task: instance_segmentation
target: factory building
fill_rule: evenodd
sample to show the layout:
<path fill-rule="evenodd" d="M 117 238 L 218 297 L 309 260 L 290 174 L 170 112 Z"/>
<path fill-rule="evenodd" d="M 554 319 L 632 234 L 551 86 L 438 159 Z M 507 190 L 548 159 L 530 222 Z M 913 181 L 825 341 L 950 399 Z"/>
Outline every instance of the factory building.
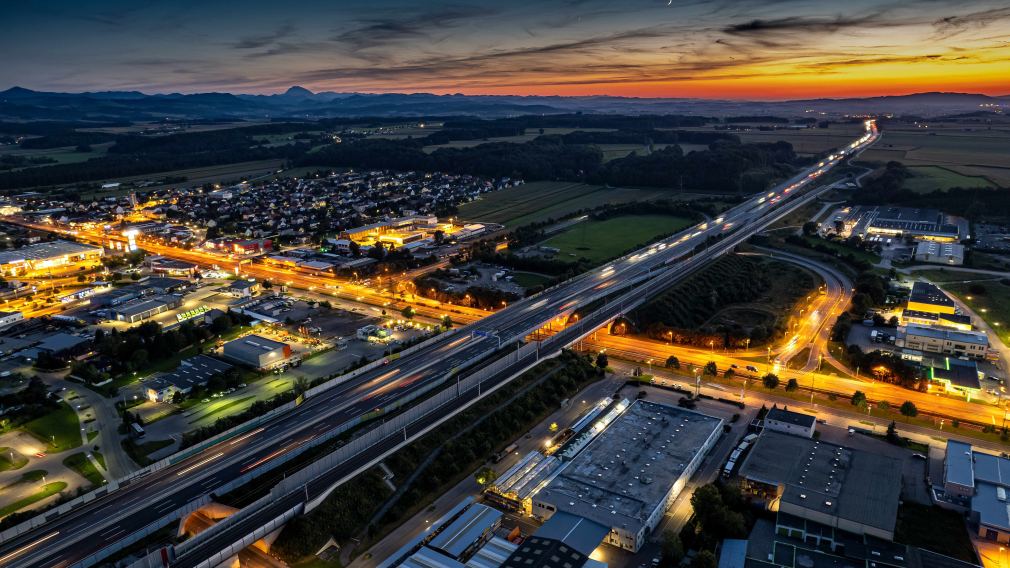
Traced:
<path fill-rule="evenodd" d="M 58 240 L 29 245 L 16 250 L 0 252 L 0 275 L 7 277 L 17 277 L 33 272 L 44 271 L 69 267 L 81 262 L 90 261 L 96 261 L 103 256 L 103 248 L 96 247 L 63 240 Z"/>
<path fill-rule="evenodd" d="M 558 470 L 547 483 L 532 499 L 532 515 L 547 522 L 559 511 L 609 527 L 604 543 L 637 552 L 714 445 L 721 434 L 722 419 L 667 405 L 639 400 L 631 404 Z"/>
<path fill-rule="evenodd" d="M 945 327 L 963 331 L 972 331 L 973 328 L 971 319 L 968 315 L 945 313 L 939 313 L 923 312 L 906 309 L 902 311 L 901 319 L 901 323 L 908 325 L 915 325 L 929 327 Z"/>
<path fill-rule="evenodd" d="M 916 350 L 926 353 L 949 355 L 956 357 L 969 357 L 977 359 L 986 359 L 990 354 L 988 337 L 984 332 L 962 331 L 937 327 L 927 327 L 916 325 L 906 325 L 903 331 L 899 329 L 896 346 Z"/>
<path fill-rule="evenodd" d="M 943 314 L 957 314 L 956 304 L 941 290 L 933 284 L 921 281 L 916 281 L 913 285 L 908 301 L 906 309 L 916 312 Z"/>
<path fill-rule="evenodd" d="M 270 369 L 282 365 L 290 359 L 292 353 L 290 345 L 257 335 L 248 335 L 225 343 L 223 347 L 223 356 L 228 359 L 261 370 Z"/>
<path fill-rule="evenodd" d="M 961 266 L 964 262 L 964 258 L 965 246 L 954 243 L 940 243 L 933 241 L 924 241 L 918 243 L 915 248 L 914 259 L 918 262 L 941 264 L 956 266 Z"/>
<path fill-rule="evenodd" d="M 188 394 L 197 386 L 204 387 L 211 377 L 223 374 L 233 367 L 220 360 L 202 354 L 181 361 L 179 367 L 173 372 L 164 374 L 151 380 L 147 381 L 146 396 L 151 402 L 171 402 L 176 392 Z"/>
<path fill-rule="evenodd" d="M 949 218 L 936 209 L 876 206 L 878 207 L 858 207 L 852 209 L 838 221 L 843 227 L 842 236 L 858 235 L 864 238 L 872 237 L 889 238 L 913 238 L 920 241 L 955 242 L 961 238 L 961 230 L 956 220 Z"/>
<path fill-rule="evenodd" d="M 135 299 L 118 305 L 111 309 L 112 318 L 120 322 L 135 323 L 147 319 L 180 306 L 182 302 L 181 297 L 172 295 L 163 295 L 142 299 Z"/>
<path fill-rule="evenodd" d="M 866 535 L 893 541 L 901 488 L 902 464 L 898 459 L 806 438 L 772 431 L 765 431 L 758 438 L 740 469 L 743 491 L 764 500 L 772 510 L 778 509 L 775 531 L 802 539 L 815 538 L 819 546 L 834 547 L 833 531 L 805 534 L 806 526 L 822 526 L 857 535 Z"/>

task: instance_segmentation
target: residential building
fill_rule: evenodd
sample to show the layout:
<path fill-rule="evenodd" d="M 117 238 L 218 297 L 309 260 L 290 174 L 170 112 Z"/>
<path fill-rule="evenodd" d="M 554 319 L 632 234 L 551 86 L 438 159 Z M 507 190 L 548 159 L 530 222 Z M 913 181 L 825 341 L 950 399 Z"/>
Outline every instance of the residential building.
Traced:
<path fill-rule="evenodd" d="M 816 421 L 814 416 L 807 414 L 791 411 L 786 408 L 780 408 L 774 406 L 768 412 L 764 419 L 764 429 L 779 432 L 796 435 L 808 438 L 812 438 L 816 428 Z"/>
<path fill-rule="evenodd" d="M 224 344 L 222 353 L 224 357 L 245 365 L 262 370 L 269 369 L 282 365 L 290 360 L 292 353 L 290 345 L 282 342 L 276 341 L 257 335 L 248 335 L 231 341 Z"/>

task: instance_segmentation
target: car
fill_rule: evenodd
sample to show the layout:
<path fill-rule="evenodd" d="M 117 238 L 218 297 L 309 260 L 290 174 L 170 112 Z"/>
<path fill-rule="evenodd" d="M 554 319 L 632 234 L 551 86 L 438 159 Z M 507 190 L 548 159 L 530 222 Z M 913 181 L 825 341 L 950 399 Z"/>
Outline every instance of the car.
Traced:
<path fill-rule="evenodd" d="M 210 400 L 209 398 L 205 398 L 201 400 L 202 403 L 206 403 L 210 402 Z"/>
<path fill-rule="evenodd" d="M 240 383 L 238 386 L 238 388 L 245 388 L 247 386 L 246 383 Z"/>
<path fill-rule="evenodd" d="M 756 367 L 752 365 L 747 365 L 745 370 L 756 373 L 758 371 Z"/>
<path fill-rule="evenodd" d="M 730 368 L 737 369 L 738 367 L 738 365 L 736 364 L 732 364 L 731 363 Z"/>
<path fill-rule="evenodd" d="M 912 453 L 912 457 L 916 459 L 927 460 L 927 458 L 925 455 L 917 453 L 913 454 Z"/>
<path fill-rule="evenodd" d="M 38 458 L 42 458 L 46 457 L 46 454 L 43 452 L 38 452 L 33 455 Z"/>

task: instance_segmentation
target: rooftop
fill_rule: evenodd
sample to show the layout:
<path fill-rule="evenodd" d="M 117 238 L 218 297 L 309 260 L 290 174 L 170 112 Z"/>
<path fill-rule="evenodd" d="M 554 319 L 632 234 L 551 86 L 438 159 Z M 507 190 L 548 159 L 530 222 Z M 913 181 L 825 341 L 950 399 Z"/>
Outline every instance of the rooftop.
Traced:
<path fill-rule="evenodd" d="M 972 446 L 966 443 L 950 439 L 948 439 L 946 449 L 946 457 L 944 461 L 944 473 L 945 481 L 957 484 L 966 487 L 973 487 L 975 478 L 974 469 L 974 461 L 972 455 Z"/>
<path fill-rule="evenodd" d="M 442 551 L 454 558 L 458 558 L 484 533 L 499 523 L 503 514 L 495 509 L 481 504 L 475 503 L 464 511 L 438 534 L 428 542 L 428 546 Z"/>
<path fill-rule="evenodd" d="M 204 385 L 213 376 L 222 374 L 231 369 L 232 365 L 206 355 L 201 354 L 181 361 L 180 365 L 173 371 L 157 377 L 152 384 L 152 388 L 163 388 L 170 385 L 181 390 L 188 389 L 196 385 Z"/>
<path fill-rule="evenodd" d="M 637 400 L 560 471 L 537 495 L 537 499 L 554 504 L 557 509 L 592 520 L 609 527 L 619 526 L 636 533 L 666 496 L 673 485 L 722 424 L 720 419 L 672 406 Z"/>
<path fill-rule="evenodd" d="M 770 420 L 787 423 L 807 428 L 811 427 L 815 421 L 815 417 L 811 415 L 792 411 L 785 408 L 774 407 L 766 414 L 766 420 Z"/>
<path fill-rule="evenodd" d="M 771 485 L 784 486 L 782 502 L 888 531 L 894 530 L 901 487 L 902 464 L 896 459 L 814 440 L 766 430 L 758 439 L 740 469 L 740 475 L 749 480 Z"/>
<path fill-rule="evenodd" d="M 914 336 L 929 337 L 935 339 L 946 341 L 954 341 L 985 346 L 989 344 L 987 336 L 981 332 L 970 332 L 951 329 L 927 327 L 914 324 L 910 324 L 906 326 L 906 336 Z"/>
<path fill-rule="evenodd" d="M 560 511 L 555 514 L 535 532 L 535 536 L 561 541 L 584 555 L 589 556 L 600 544 L 610 531 L 610 527 L 582 517 Z"/>
<path fill-rule="evenodd" d="M 909 302 L 913 302 L 950 307 L 955 307 L 955 304 L 943 291 L 933 284 L 921 281 L 916 281 L 913 285 L 909 298 Z"/>
<path fill-rule="evenodd" d="M 245 356 L 249 356 L 257 358 L 263 353 L 273 351 L 285 347 L 285 343 L 269 339 L 255 334 L 245 336 L 235 339 L 225 344 L 224 349 L 234 355 Z"/>
<path fill-rule="evenodd" d="M 955 386 L 972 389 L 980 389 L 981 387 L 977 365 L 972 361 L 968 362 L 957 359 L 943 358 L 940 366 L 930 366 L 929 370 L 931 380 L 941 380 L 946 381 Z"/>
<path fill-rule="evenodd" d="M 0 264 L 5 264 L 27 260 L 41 260 L 55 258 L 63 256 L 82 254 L 88 252 L 100 251 L 101 248 L 63 240 L 57 240 L 46 242 L 28 245 L 17 250 L 0 252 Z"/>

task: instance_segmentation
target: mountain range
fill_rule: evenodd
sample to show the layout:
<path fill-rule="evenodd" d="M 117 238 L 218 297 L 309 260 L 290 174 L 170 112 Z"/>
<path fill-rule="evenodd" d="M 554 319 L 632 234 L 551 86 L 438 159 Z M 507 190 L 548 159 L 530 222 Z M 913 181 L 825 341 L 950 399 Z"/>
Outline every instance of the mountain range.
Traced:
<path fill-rule="evenodd" d="M 719 116 L 746 115 L 808 116 L 873 113 L 933 116 L 1010 108 L 1010 96 L 935 92 L 862 98 L 750 101 L 677 98 L 634 98 L 610 96 L 544 96 L 435 94 L 313 92 L 300 86 L 293 86 L 283 93 L 267 95 L 217 93 L 179 94 L 147 94 L 136 91 L 109 91 L 74 93 L 45 92 L 16 87 L 0 92 L 0 120 L 137 121 L 171 119 L 323 118 L 342 117 L 408 117 L 464 115 L 498 117 L 525 114 L 598 113 L 643 114 L 681 114 Z"/>

